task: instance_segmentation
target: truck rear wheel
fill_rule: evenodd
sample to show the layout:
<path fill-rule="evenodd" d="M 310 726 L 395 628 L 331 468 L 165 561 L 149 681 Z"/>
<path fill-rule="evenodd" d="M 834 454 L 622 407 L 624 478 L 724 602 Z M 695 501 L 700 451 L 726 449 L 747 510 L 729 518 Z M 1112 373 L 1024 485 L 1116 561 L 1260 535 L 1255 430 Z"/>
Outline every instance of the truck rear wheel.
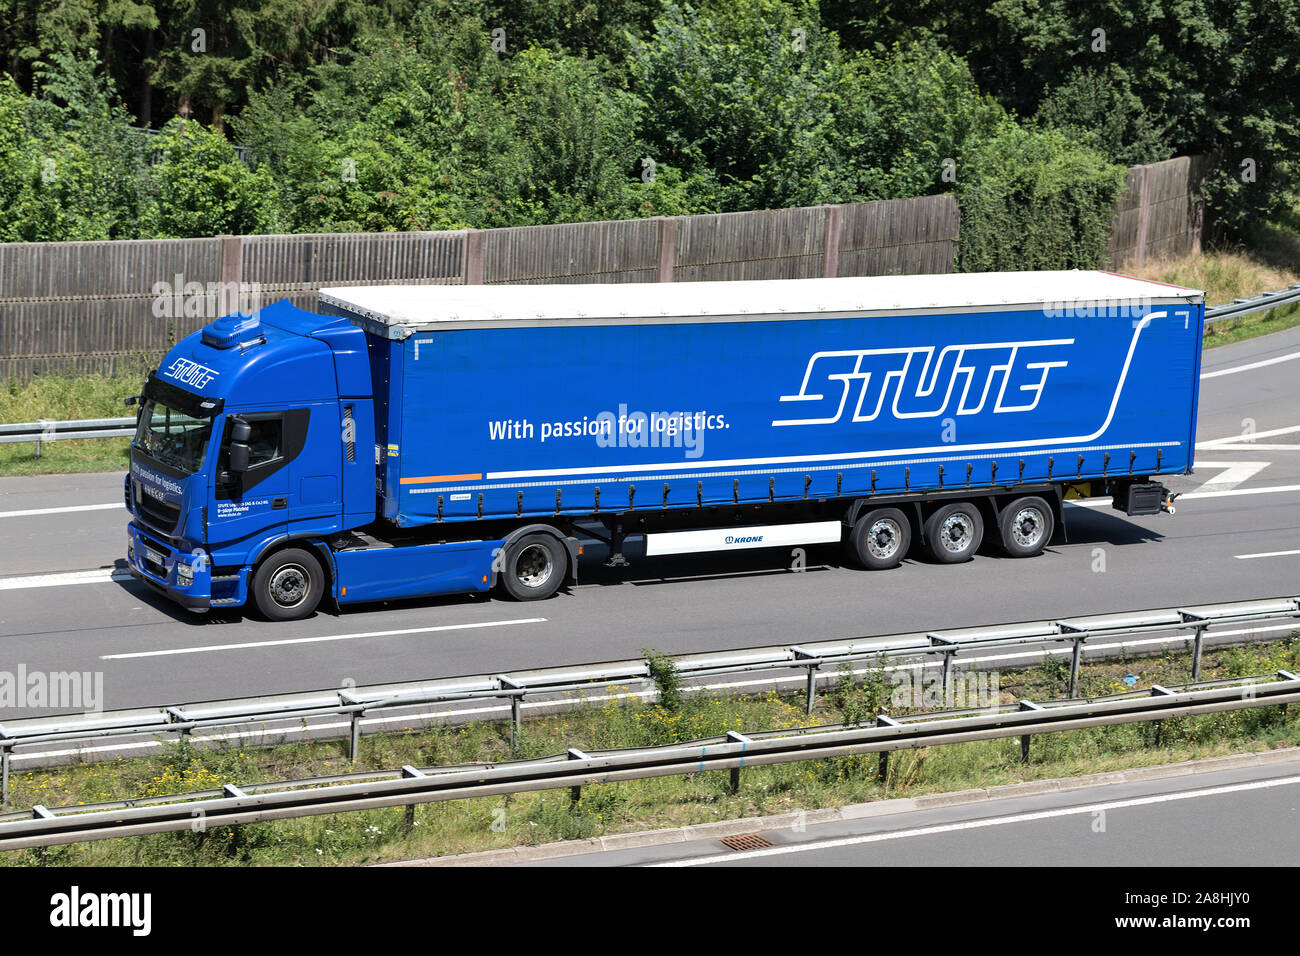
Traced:
<path fill-rule="evenodd" d="M 568 557 L 564 545 L 552 536 L 542 532 L 523 536 L 507 548 L 501 572 L 501 583 L 508 596 L 521 601 L 541 600 L 553 596 L 562 585 L 566 577 Z"/>
<path fill-rule="evenodd" d="M 905 515 L 897 508 L 883 508 L 874 510 L 861 516 L 854 524 L 849 536 L 849 543 L 853 556 L 865 567 L 873 570 L 888 569 L 898 566 L 907 555 L 911 541 L 911 526 Z"/>
<path fill-rule="evenodd" d="M 1016 558 L 1030 557 L 1041 553 L 1051 538 L 1054 530 L 1054 518 L 1052 510 L 1044 499 L 1034 496 L 1027 496 L 1015 500 L 1002 510 L 999 520 L 999 528 L 1003 547 L 1008 556 Z"/>
<path fill-rule="evenodd" d="M 983 520 L 976 505 L 969 502 L 955 502 L 938 508 L 924 523 L 924 536 L 927 548 L 933 557 L 941 563 L 958 563 L 971 559 L 979 546 L 983 536 Z"/>
<path fill-rule="evenodd" d="M 252 577 L 252 590 L 258 608 L 269 620 L 282 621 L 301 619 L 313 613 L 319 604 L 324 590 L 324 576 L 319 563 L 313 555 L 301 549 L 290 548 L 275 553 L 263 561 Z"/>

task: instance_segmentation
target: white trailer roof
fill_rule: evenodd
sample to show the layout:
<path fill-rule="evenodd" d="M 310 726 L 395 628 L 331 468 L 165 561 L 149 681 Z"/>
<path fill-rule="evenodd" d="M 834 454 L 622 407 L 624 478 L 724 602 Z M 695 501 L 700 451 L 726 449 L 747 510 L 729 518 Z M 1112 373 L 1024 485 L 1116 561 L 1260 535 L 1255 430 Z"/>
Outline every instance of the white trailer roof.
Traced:
<path fill-rule="evenodd" d="M 387 335 L 397 338 L 413 331 L 469 327 L 568 324 L 609 324 L 761 318 L 817 317 L 829 312 L 844 315 L 919 314 L 997 309 L 1066 308 L 1133 303 L 1195 303 L 1204 296 L 1200 291 L 1105 271 L 1060 271 L 622 284 L 476 285 L 391 285 L 324 288 L 318 291 L 321 304 L 389 330 Z"/>

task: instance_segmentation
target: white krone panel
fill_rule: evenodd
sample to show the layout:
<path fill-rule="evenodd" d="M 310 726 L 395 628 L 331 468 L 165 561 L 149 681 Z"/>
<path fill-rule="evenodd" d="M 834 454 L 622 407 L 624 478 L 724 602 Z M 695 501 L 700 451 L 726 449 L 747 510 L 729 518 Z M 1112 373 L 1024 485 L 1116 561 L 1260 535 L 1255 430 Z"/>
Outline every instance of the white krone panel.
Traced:
<path fill-rule="evenodd" d="M 653 533 L 646 536 L 646 556 L 740 550 L 840 542 L 843 526 L 839 520 L 807 523 L 698 530 L 675 532 Z"/>

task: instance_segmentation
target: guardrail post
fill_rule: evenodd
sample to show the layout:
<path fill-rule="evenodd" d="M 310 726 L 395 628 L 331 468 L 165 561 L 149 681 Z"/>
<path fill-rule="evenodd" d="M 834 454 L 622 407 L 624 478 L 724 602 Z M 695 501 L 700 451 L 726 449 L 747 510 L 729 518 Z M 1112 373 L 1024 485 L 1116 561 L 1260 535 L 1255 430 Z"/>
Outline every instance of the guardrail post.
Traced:
<path fill-rule="evenodd" d="M 575 806 L 581 801 L 581 785 L 575 785 L 570 788 L 570 802 L 571 806 Z M 590 760 L 589 756 L 583 752 L 574 748 L 569 748 L 567 752 L 567 759 L 572 760 Z"/>
<path fill-rule="evenodd" d="M 360 738 L 360 722 L 363 711 L 358 710 L 353 712 L 350 719 L 349 748 L 349 759 L 351 763 L 355 764 L 359 756 Z"/>
<path fill-rule="evenodd" d="M 523 693 L 523 685 L 504 675 L 498 675 L 497 679 L 501 687 L 510 691 L 511 721 L 511 728 L 510 745 L 512 753 L 517 749 L 521 730 L 521 719 L 520 712 Z"/>
<path fill-rule="evenodd" d="M 1162 728 L 1162 721 L 1158 719 L 1153 721 L 1154 739 L 1154 745 L 1157 749 L 1161 746 Z M 1163 686 L 1158 684 L 1153 684 L 1151 690 L 1151 696 L 1172 696 L 1174 692 Z"/>
<path fill-rule="evenodd" d="M 407 803 L 404 808 L 404 825 L 407 831 L 415 828 L 415 813 L 416 805 L 413 803 Z M 401 768 L 402 778 L 419 778 L 427 776 L 427 775 L 410 765 L 405 765 Z"/>
<path fill-rule="evenodd" d="M 1074 638 L 1072 652 L 1070 677 L 1068 697 L 1074 700 L 1078 695 L 1078 680 L 1082 654 L 1082 649 L 1084 638 L 1081 636 Z"/>
<path fill-rule="evenodd" d="M 8 810 L 12 745 L 0 744 L 0 810 Z"/>
<path fill-rule="evenodd" d="M 882 784 L 886 783 L 888 774 L 889 750 L 880 750 L 878 756 L 877 781 Z M 893 727 L 902 726 L 899 722 L 884 714 L 877 715 L 876 723 L 876 727 L 895 726 Z"/>
<path fill-rule="evenodd" d="M 933 647 L 937 649 L 942 649 L 943 657 L 941 675 L 941 684 L 945 706 L 950 706 L 949 697 L 949 684 L 952 664 L 957 648 L 957 643 L 934 633 L 929 633 L 927 637 Z"/>
<path fill-rule="evenodd" d="M 1031 735 L 1025 734 L 1020 737 L 1021 763 L 1028 763 L 1029 759 Z M 1023 699 L 1019 701 L 1019 711 L 1040 711 L 1045 709 L 1041 706 L 1031 701 Z"/>
<path fill-rule="evenodd" d="M 1195 629 L 1192 669 L 1192 683 L 1200 681 L 1204 633 L 1209 623 L 1197 625 Z"/>
<path fill-rule="evenodd" d="M 1204 632 L 1211 622 L 1203 615 L 1180 608 L 1177 610 L 1184 622 L 1194 630 L 1194 639 L 1191 681 L 1196 684 L 1200 679 Z"/>
<path fill-rule="evenodd" d="M 728 742 L 742 743 L 742 749 L 741 766 L 743 766 L 743 754 L 744 746 L 750 742 L 750 738 L 738 732 L 729 730 L 726 734 L 726 738 Z M 730 793 L 734 795 L 739 792 L 740 780 L 740 766 L 730 769 Z"/>
<path fill-rule="evenodd" d="M 820 664 L 815 655 L 811 654 L 798 646 L 792 646 L 791 651 L 795 654 L 796 660 L 807 661 L 803 666 L 808 666 L 806 698 L 806 713 L 811 714 L 815 706 L 816 684 L 817 674 Z"/>
<path fill-rule="evenodd" d="M 1279 670 L 1276 675 L 1285 680 L 1291 680 L 1300 681 L 1300 677 L 1293 673 L 1285 670 Z M 1284 702 L 1280 706 L 1280 715 L 1284 720 L 1288 710 L 1288 704 Z"/>

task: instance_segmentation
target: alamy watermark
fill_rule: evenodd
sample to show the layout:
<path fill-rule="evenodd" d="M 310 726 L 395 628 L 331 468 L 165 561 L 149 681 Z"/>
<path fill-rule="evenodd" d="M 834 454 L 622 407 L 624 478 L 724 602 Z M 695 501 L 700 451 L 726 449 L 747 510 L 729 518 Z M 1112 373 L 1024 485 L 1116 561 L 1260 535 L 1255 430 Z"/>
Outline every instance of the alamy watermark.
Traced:
<path fill-rule="evenodd" d="M 236 312 L 251 315 L 262 308 L 262 288 L 260 283 L 185 281 L 182 273 L 174 274 L 173 281 L 159 280 L 150 288 L 153 294 L 152 313 L 157 318 L 217 318 Z"/>
<path fill-rule="evenodd" d="M 0 671 L 0 708 L 47 708 L 88 712 L 99 712 L 103 710 L 103 672 L 53 671 L 28 670 L 25 664 L 19 664 L 16 671 Z"/>
<path fill-rule="evenodd" d="M 932 710 L 942 708 L 965 709 L 996 709 L 1000 703 L 1000 677 L 997 671 L 965 671 L 954 669 L 945 674 L 925 673 L 919 670 L 901 669 L 890 673 L 890 680 L 894 686 L 890 694 L 890 704 L 893 709 Z"/>

